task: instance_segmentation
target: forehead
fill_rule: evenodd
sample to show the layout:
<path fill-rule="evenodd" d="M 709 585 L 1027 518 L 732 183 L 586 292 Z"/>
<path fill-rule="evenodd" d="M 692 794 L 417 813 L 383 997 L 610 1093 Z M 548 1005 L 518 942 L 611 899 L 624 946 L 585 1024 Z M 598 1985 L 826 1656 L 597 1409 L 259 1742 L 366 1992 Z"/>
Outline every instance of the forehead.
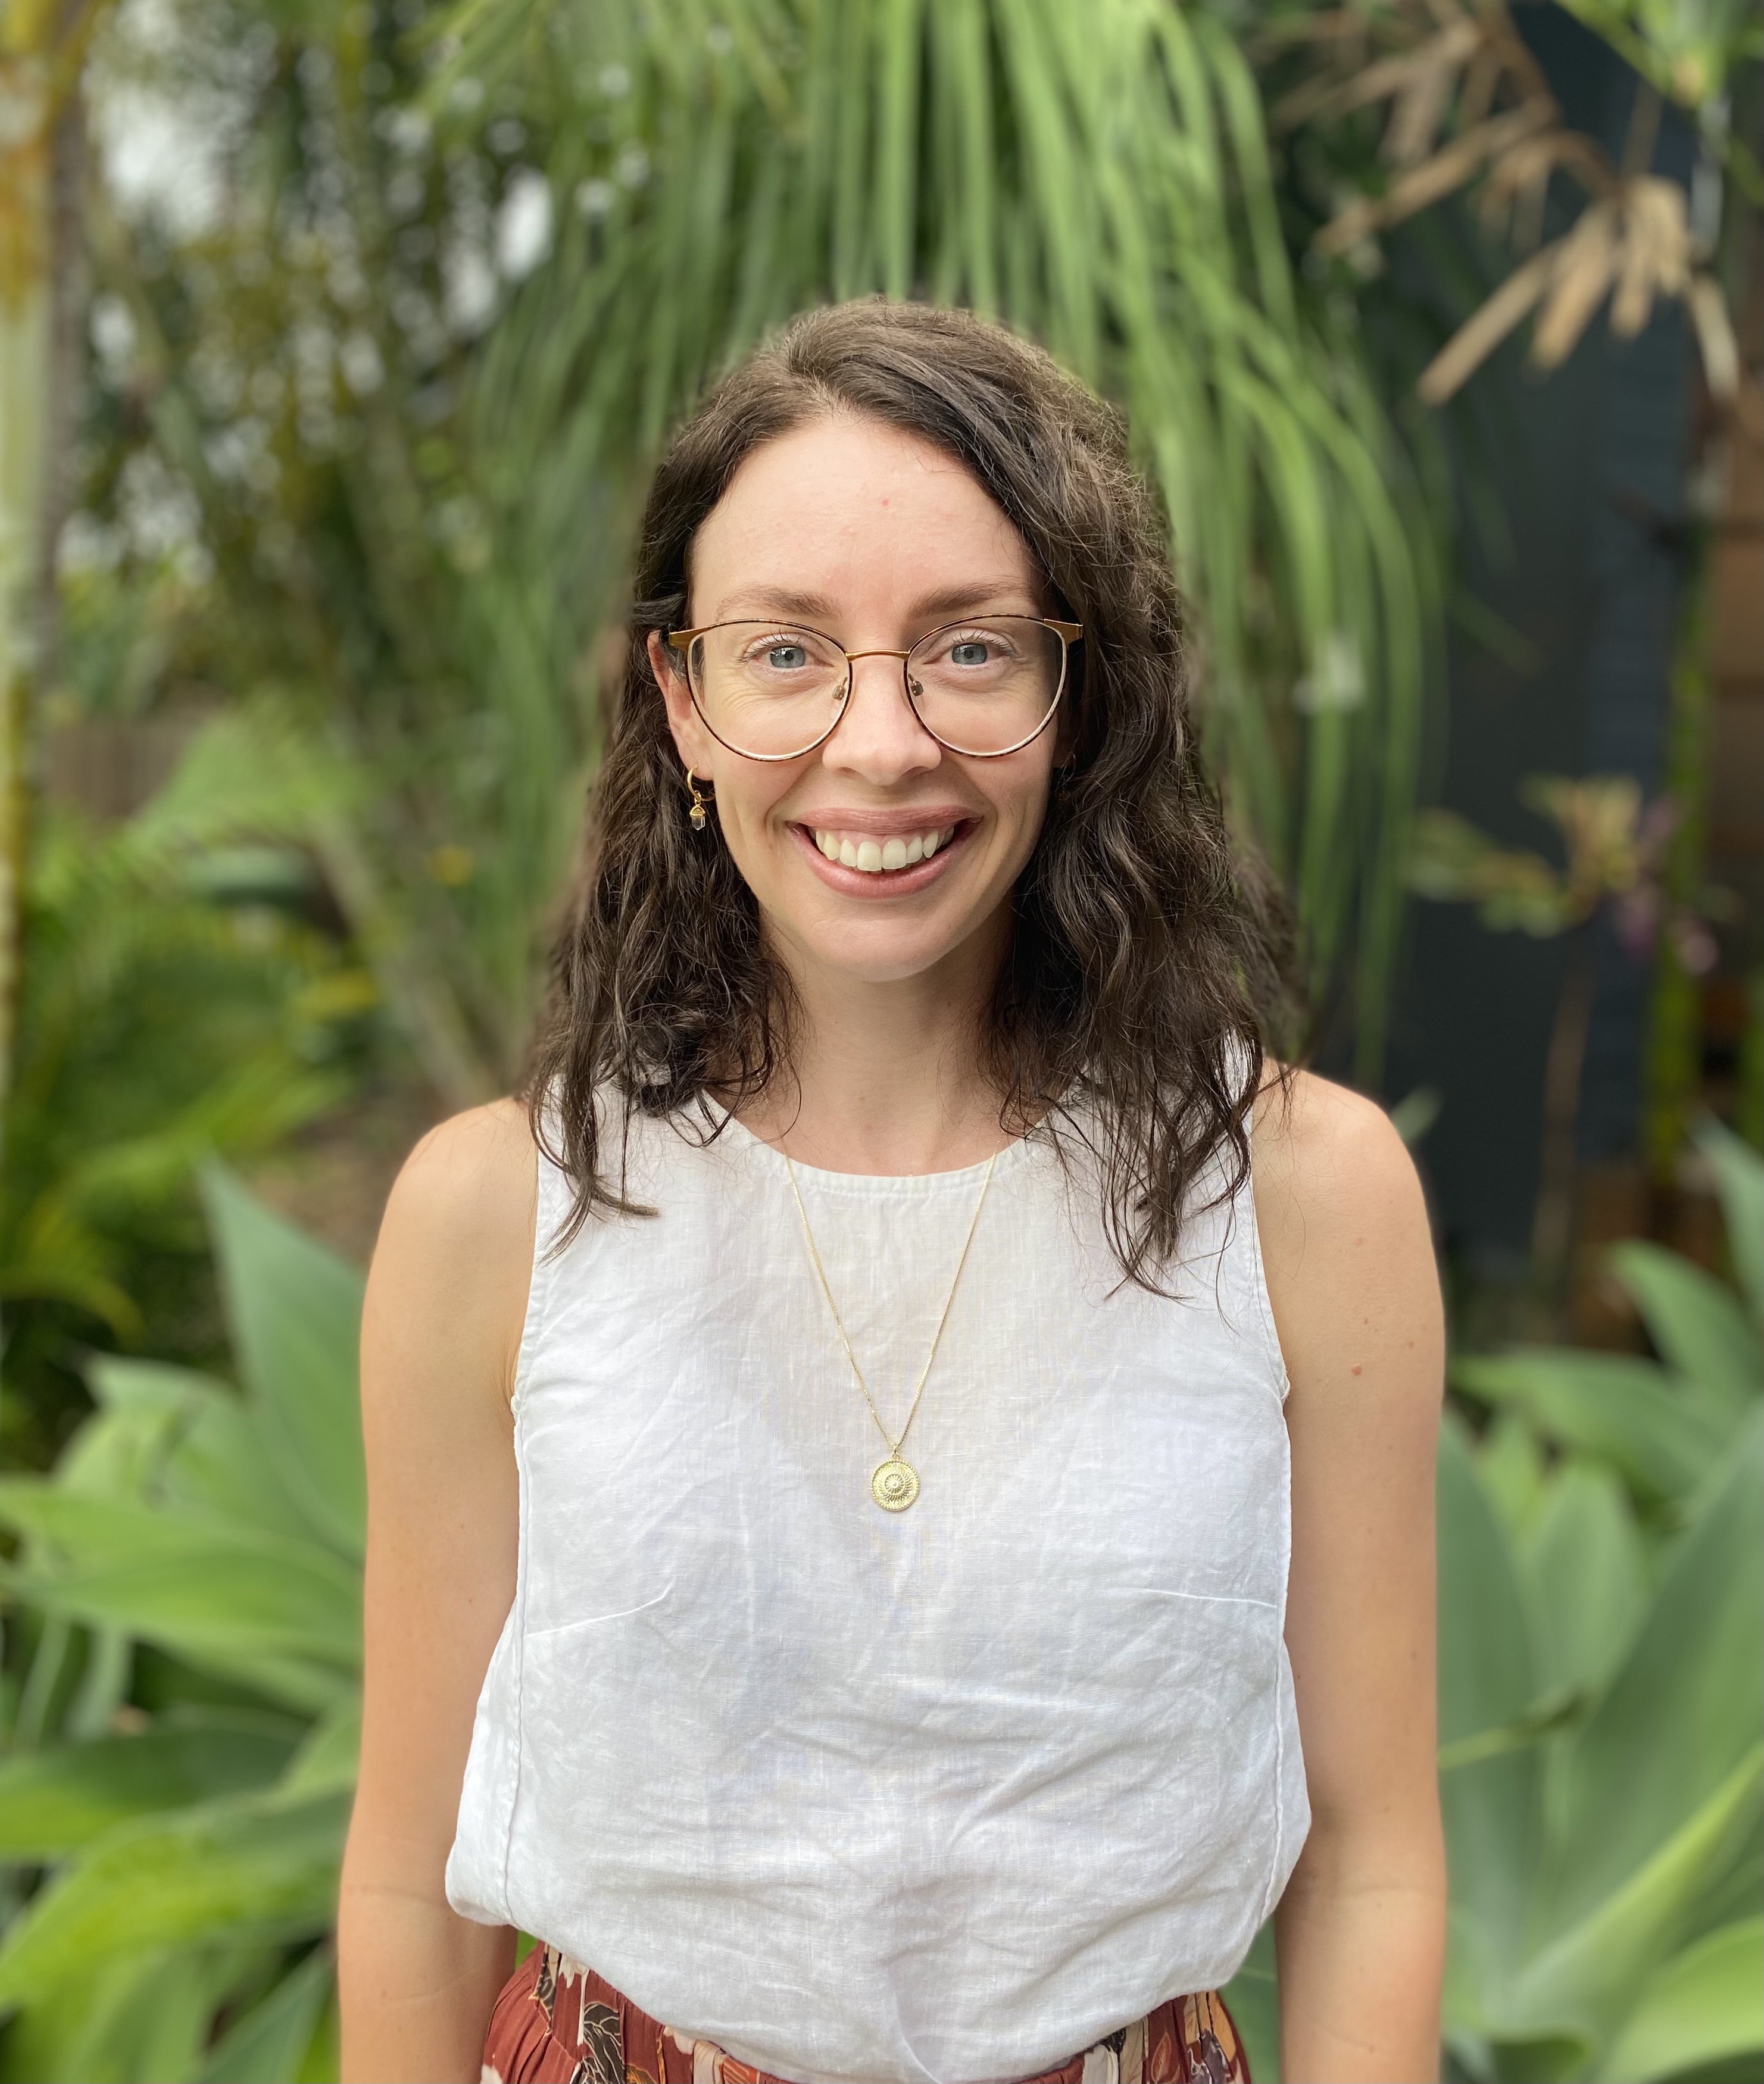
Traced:
<path fill-rule="evenodd" d="M 865 598 L 985 578 L 1038 593 L 1037 562 L 1018 530 L 962 462 L 919 437 L 865 416 L 842 412 L 816 419 L 761 446 L 745 459 L 696 537 L 691 557 L 695 615 L 715 613 L 730 591 L 749 586 L 787 586 L 860 604 Z"/>

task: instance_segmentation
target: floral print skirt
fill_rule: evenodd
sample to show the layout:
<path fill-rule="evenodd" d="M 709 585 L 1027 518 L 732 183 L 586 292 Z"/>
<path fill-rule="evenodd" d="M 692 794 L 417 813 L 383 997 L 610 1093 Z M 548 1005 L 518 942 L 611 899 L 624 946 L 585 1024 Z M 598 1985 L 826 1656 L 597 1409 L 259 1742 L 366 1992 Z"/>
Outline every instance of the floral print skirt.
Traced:
<path fill-rule="evenodd" d="M 708 2044 L 686 2037 L 647 2017 L 595 1973 L 546 1944 L 536 1945 L 505 1985 L 495 2005 L 487 2036 L 481 2075 L 484 2084 L 782 2084 Z M 1248 2064 L 1230 2015 L 1217 1993 L 1178 1997 L 1033 2081 L 1030 2084 L 1250 2084 Z"/>

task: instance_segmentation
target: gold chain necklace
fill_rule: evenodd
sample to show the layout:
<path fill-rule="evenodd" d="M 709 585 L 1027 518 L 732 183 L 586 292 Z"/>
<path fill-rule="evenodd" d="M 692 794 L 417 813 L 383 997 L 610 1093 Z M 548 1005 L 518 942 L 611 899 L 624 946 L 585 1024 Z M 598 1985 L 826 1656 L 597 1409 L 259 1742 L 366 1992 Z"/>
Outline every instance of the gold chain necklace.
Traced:
<path fill-rule="evenodd" d="M 911 1506 L 920 1493 L 920 1479 L 915 1469 L 901 1456 L 901 1450 L 915 1417 L 976 1230 L 999 1154 L 995 1152 L 989 1161 L 952 1282 L 935 1328 L 927 1360 L 918 1380 L 905 1421 L 897 1436 L 891 1438 L 877 1411 L 838 1312 L 798 1186 L 795 1167 L 787 1154 L 783 1154 L 794 1197 L 810 1256 L 850 1368 L 872 1419 L 888 1448 L 888 1457 L 872 1473 L 870 1487 L 874 1502 L 886 1511 L 901 1512 Z"/>

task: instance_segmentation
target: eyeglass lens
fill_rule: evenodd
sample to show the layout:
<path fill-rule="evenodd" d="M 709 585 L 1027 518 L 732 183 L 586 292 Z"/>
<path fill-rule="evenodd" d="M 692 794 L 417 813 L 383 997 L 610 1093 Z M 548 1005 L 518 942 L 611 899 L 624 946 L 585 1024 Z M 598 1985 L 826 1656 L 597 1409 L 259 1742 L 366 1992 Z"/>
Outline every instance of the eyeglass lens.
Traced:
<path fill-rule="evenodd" d="M 694 700 L 710 731 L 729 748 L 756 757 L 786 757 L 808 751 L 826 737 L 842 713 L 850 688 L 850 663 L 843 648 L 816 631 L 774 623 L 744 621 L 717 625 L 694 637 L 687 657 Z M 1005 616 L 948 625 L 920 640 L 905 660 L 907 690 L 915 711 L 931 734 L 950 749 L 984 756 L 1013 750 L 1036 735 L 1057 703 L 1063 679 L 1065 646 L 1058 633 L 1033 618 Z"/>

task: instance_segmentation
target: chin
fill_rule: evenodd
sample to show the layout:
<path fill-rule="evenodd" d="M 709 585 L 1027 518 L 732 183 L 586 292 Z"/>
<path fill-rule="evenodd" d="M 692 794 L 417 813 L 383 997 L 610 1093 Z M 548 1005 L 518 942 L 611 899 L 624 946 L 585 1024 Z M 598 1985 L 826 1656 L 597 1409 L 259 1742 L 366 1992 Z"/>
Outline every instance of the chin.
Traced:
<path fill-rule="evenodd" d="M 856 983 L 879 985 L 901 983 L 934 970 L 960 947 L 965 936 L 898 935 L 891 934 L 832 933 L 823 931 L 799 938 L 806 954 L 827 974 L 842 976 Z"/>

